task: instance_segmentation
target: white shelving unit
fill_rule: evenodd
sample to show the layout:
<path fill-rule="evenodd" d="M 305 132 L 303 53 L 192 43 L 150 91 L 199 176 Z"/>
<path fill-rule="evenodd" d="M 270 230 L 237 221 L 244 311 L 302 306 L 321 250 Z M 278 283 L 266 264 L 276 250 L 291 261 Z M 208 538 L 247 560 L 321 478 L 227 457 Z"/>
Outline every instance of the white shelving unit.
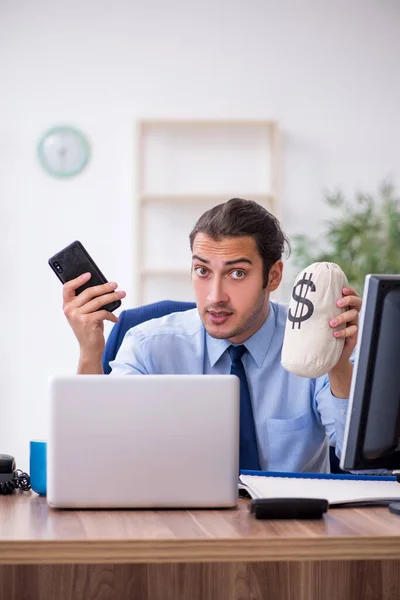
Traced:
<path fill-rule="evenodd" d="M 135 306 L 164 299 L 183 300 L 194 300 L 190 278 L 191 257 L 189 243 L 189 233 L 200 215 L 208 209 L 233 197 L 240 197 L 254 200 L 264 206 L 280 219 L 281 177 L 281 156 L 279 129 L 276 122 L 241 120 L 237 121 L 171 120 L 142 120 L 137 123 L 137 169 L 136 214 L 137 265 L 134 286 Z"/>

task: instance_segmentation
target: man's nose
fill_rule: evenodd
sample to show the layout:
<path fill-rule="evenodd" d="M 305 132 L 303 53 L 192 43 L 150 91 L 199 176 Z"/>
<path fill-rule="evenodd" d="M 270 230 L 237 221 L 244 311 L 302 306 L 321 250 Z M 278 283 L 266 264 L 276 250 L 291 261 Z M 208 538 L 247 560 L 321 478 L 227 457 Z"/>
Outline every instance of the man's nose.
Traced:
<path fill-rule="evenodd" d="M 229 298 L 224 288 L 222 280 L 218 278 L 213 278 L 210 283 L 210 287 L 208 293 L 207 299 L 208 303 L 213 304 L 220 304 L 227 303 Z"/>

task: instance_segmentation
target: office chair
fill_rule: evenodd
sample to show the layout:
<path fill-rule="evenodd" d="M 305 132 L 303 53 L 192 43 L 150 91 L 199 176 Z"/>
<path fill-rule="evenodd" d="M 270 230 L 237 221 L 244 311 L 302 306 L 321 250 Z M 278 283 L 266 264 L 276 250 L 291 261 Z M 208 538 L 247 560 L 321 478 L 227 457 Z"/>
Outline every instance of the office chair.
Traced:
<path fill-rule="evenodd" d="M 182 302 L 178 301 L 164 300 L 132 309 L 128 309 L 121 312 L 119 316 L 119 322 L 114 325 L 108 337 L 102 359 L 103 370 L 105 374 L 109 374 L 111 371 L 109 364 L 115 357 L 126 333 L 129 329 L 139 324 L 154 318 L 158 318 L 174 312 L 180 312 L 195 308 L 197 304 L 190 302 Z M 332 473 L 343 473 L 339 466 L 339 460 L 335 453 L 335 449 L 331 446 L 329 451 L 330 453 L 330 465 Z"/>
<path fill-rule="evenodd" d="M 109 364 L 115 358 L 126 332 L 131 328 L 146 321 L 164 316 L 173 312 L 180 312 L 195 308 L 197 304 L 190 302 L 182 302 L 178 301 L 164 300 L 132 309 L 122 311 L 119 316 L 119 322 L 114 325 L 107 340 L 102 360 L 104 374 L 109 374 L 111 371 Z"/>

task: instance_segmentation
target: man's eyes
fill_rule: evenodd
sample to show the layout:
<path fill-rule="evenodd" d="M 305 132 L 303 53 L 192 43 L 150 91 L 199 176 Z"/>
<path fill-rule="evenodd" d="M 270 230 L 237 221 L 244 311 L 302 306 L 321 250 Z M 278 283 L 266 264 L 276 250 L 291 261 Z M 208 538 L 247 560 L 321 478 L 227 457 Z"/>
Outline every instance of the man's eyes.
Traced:
<path fill-rule="evenodd" d="M 198 276 L 203 277 L 207 275 L 208 273 L 208 269 L 202 266 L 195 267 L 195 271 Z"/>
<path fill-rule="evenodd" d="M 234 279 L 242 279 L 245 277 L 246 273 L 244 270 L 238 269 L 233 271 L 232 271 L 231 275 L 232 275 Z"/>
<path fill-rule="evenodd" d="M 237 279 L 242 279 L 246 276 L 246 272 L 244 270 L 240 269 L 236 269 L 232 271 L 228 274 L 234 279 L 239 280 Z M 208 269 L 206 267 L 202 266 L 193 267 L 196 274 L 200 277 L 206 277 L 209 273 Z"/>

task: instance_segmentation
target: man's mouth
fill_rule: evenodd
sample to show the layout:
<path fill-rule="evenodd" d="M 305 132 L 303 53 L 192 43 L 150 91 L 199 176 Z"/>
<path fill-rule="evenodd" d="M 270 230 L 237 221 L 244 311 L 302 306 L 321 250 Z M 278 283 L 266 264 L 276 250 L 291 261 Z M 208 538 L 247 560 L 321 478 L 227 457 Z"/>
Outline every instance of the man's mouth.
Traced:
<path fill-rule="evenodd" d="M 228 311 L 218 311 L 208 310 L 208 313 L 213 324 L 221 324 L 226 322 L 228 318 L 232 315 L 232 313 Z"/>

